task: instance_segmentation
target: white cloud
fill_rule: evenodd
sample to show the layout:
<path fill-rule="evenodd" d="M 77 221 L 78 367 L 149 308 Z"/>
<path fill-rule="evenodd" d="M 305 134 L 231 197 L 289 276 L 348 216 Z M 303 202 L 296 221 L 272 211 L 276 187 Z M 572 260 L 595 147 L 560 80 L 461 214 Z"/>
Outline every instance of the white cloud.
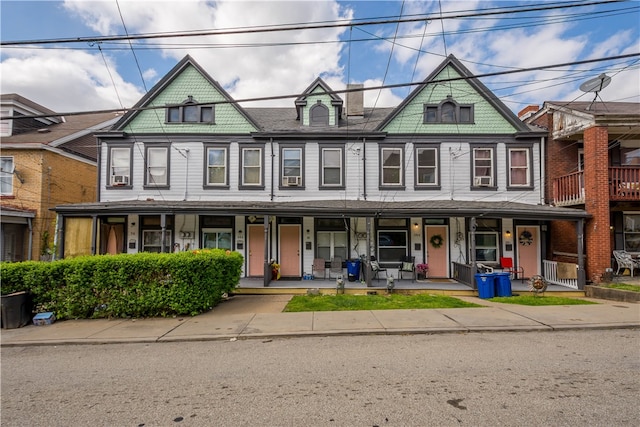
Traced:
<path fill-rule="evenodd" d="M 142 92 L 133 84 L 125 82 L 118 74 L 114 63 L 108 58 L 109 69 L 108 71 L 101 56 L 77 50 L 17 49 L 3 51 L 5 58 L 0 65 L 2 77 L 2 93 L 17 93 L 57 112 L 119 108 L 117 92 L 124 106 L 131 106 L 142 96 Z"/>

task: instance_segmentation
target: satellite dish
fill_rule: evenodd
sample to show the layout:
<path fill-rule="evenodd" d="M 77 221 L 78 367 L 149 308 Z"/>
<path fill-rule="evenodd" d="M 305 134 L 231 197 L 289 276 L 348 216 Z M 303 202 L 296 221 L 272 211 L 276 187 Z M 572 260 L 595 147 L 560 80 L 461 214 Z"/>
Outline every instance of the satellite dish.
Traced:
<path fill-rule="evenodd" d="M 587 81 L 580 85 L 579 89 L 584 92 L 594 92 L 595 94 L 594 98 L 590 105 L 585 110 L 589 111 L 598 97 L 599 92 L 610 84 L 612 78 L 603 73 L 596 77 L 591 79 Z"/>
<path fill-rule="evenodd" d="M 599 92 L 610 84 L 612 78 L 603 73 L 598 76 L 587 81 L 580 85 L 580 90 L 584 92 L 595 92 L 595 93 Z"/>

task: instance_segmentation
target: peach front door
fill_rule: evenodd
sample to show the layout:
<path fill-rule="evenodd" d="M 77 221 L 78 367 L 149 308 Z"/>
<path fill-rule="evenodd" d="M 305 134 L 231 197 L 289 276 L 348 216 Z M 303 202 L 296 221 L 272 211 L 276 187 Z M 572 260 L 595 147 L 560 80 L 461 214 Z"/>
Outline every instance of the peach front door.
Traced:
<path fill-rule="evenodd" d="M 250 277 L 264 277 L 265 250 L 265 241 L 264 224 L 258 225 L 248 225 L 248 271 Z"/>
<path fill-rule="evenodd" d="M 279 240 L 280 244 L 279 251 L 280 257 L 279 261 L 281 266 L 281 277 L 301 277 L 300 238 L 300 225 L 293 224 L 291 225 L 280 225 L 279 230 Z"/>
<path fill-rule="evenodd" d="M 516 228 L 515 244 L 517 245 L 517 266 L 524 268 L 524 277 L 529 278 L 537 274 L 541 274 L 540 269 L 540 231 L 538 226 L 520 226 Z"/>
<path fill-rule="evenodd" d="M 425 226 L 425 235 L 426 237 L 425 246 L 427 257 L 427 263 L 429 267 L 428 273 L 428 277 L 444 278 L 449 277 L 448 240 L 448 231 L 447 226 Z M 442 239 L 442 245 L 436 248 L 431 243 L 432 236 L 440 236 Z M 420 263 L 418 260 L 416 263 Z"/>

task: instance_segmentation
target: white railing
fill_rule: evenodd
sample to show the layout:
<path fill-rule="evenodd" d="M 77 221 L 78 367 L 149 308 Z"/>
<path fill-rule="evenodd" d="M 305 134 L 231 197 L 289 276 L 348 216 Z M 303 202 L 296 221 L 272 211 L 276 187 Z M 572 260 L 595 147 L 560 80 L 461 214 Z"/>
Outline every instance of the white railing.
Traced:
<path fill-rule="evenodd" d="M 555 261 L 543 260 L 544 276 L 545 279 L 548 283 L 567 287 L 575 289 L 579 289 L 578 284 L 578 279 L 558 279 L 558 262 Z M 576 264 L 576 269 L 578 267 Z"/>

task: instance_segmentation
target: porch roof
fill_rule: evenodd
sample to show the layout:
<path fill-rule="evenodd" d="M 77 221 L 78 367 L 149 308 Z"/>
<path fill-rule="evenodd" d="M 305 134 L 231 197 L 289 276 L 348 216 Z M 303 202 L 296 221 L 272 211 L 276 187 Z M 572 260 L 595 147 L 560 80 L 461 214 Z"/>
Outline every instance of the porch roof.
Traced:
<path fill-rule="evenodd" d="M 542 205 L 535 205 L 505 201 L 501 202 L 444 200 L 384 201 L 354 200 L 316 200 L 277 202 L 259 201 L 205 201 L 131 200 L 122 201 L 74 204 L 57 206 L 53 210 L 60 214 L 70 216 L 138 214 L 217 214 L 240 215 L 275 215 L 285 217 L 303 216 L 322 217 L 349 216 L 374 217 L 395 217 L 402 216 L 439 218 L 452 216 L 459 217 L 483 217 L 546 220 L 576 220 L 588 218 L 589 214 L 585 210 Z"/>

